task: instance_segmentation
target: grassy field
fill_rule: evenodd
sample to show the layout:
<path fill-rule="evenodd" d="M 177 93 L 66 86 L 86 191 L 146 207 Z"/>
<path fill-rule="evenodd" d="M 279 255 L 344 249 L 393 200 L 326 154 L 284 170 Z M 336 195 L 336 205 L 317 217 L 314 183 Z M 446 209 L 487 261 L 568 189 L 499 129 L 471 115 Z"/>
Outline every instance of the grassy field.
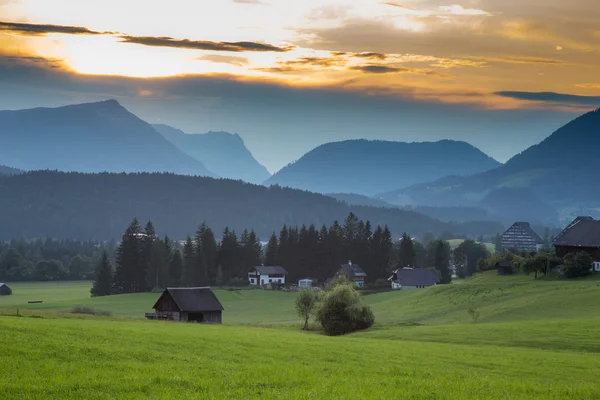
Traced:
<path fill-rule="evenodd" d="M 0 341 L 0 392 L 3 398 L 84 398 L 88 399 L 131 398 L 297 398 L 510 399 L 600 399 L 600 384 L 591 372 L 600 367 L 600 280 L 561 281 L 520 276 L 502 277 L 487 272 L 458 284 L 413 291 L 374 294 L 363 297 L 376 314 L 376 324 L 371 330 L 337 338 L 326 337 L 317 332 L 301 333 L 293 305 L 296 294 L 255 290 L 215 291 L 225 308 L 222 327 L 142 320 L 160 294 L 142 294 L 89 298 L 90 282 L 10 284 L 15 294 L 0 299 Z M 112 317 L 75 316 L 68 311 L 81 304 L 112 313 Z M 477 324 L 467 311 L 471 308 L 479 314 Z M 31 300 L 43 300 L 43 304 L 26 304 Z M 24 317 L 15 317 L 16 307 Z"/>

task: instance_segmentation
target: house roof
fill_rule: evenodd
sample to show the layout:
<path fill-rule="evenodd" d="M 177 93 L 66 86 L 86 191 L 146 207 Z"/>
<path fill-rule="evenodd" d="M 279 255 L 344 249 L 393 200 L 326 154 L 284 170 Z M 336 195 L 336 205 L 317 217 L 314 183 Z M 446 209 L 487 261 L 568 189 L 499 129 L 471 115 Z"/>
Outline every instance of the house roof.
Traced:
<path fill-rule="evenodd" d="M 260 274 L 263 275 L 269 275 L 273 274 L 273 275 L 277 274 L 282 275 L 287 275 L 288 273 L 283 267 L 279 266 L 257 266 L 252 269 L 256 271 Z"/>
<path fill-rule="evenodd" d="M 554 246 L 582 247 L 593 248 L 600 248 L 600 220 L 594 220 L 589 217 L 578 217 L 564 230 L 563 230 L 553 242 Z"/>
<path fill-rule="evenodd" d="M 524 244 L 528 244 L 533 242 L 536 244 L 543 244 L 544 242 L 542 238 L 533 230 L 528 222 L 515 222 L 512 226 L 503 233 L 502 238 L 503 244 L 506 248 L 507 245 L 515 245 L 516 248 Z"/>
<path fill-rule="evenodd" d="M 432 286 L 436 284 L 437 280 L 437 275 L 435 271 L 430 269 L 418 268 L 412 269 L 397 269 L 394 273 L 390 279 L 401 284 L 403 286 Z"/>
<path fill-rule="evenodd" d="M 367 276 L 367 275 L 361 267 L 357 264 L 343 264 L 342 263 L 341 268 L 348 277 L 356 276 Z"/>
<path fill-rule="evenodd" d="M 152 308 L 156 308 L 161 298 L 167 294 L 170 294 L 180 310 L 181 312 L 221 311 L 224 309 L 210 287 L 196 287 L 192 288 L 167 288 Z"/>
<path fill-rule="evenodd" d="M 0 283 L 0 288 L 4 286 L 9 287 L 4 283 Z"/>

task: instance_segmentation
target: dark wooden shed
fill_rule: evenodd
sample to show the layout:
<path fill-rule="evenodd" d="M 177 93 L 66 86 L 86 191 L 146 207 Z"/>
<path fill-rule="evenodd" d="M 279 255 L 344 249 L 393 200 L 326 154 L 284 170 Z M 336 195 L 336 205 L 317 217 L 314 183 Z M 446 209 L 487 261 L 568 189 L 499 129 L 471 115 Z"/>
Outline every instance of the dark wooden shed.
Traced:
<path fill-rule="evenodd" d="M 0 283 L 0 296 L 12 295 L 12 290 L 4 283 Z"/>
<path fill-rule="evenodd" d="M 222 324 L 222 312 L 224 309 L 210 287 L 198 287 L 194 288 L 166 288 L 152 308 L 156 311 L 145 315 L 147 319 L 160 319 L 187 322 L 210 323 Z"/>

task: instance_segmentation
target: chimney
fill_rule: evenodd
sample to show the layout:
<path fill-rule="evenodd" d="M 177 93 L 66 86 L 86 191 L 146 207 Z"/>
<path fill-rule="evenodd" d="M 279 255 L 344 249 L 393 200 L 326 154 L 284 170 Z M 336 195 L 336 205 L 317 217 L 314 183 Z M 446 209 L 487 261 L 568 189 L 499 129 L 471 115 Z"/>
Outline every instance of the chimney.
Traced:
<path fill-rule="evenodd" d="M 352 261 L 350 260 L 349 259 L 348 263 L 351 267 L 352 265 Z"/>

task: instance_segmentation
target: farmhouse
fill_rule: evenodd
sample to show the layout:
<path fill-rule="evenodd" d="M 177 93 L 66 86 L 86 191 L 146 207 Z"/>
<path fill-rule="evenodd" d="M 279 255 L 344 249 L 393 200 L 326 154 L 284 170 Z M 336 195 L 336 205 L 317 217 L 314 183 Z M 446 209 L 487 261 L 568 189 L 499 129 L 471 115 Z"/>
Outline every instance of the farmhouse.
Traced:
<path fill-rule="evenodd" d="M 521 251 L 537 251 L 544 245 L 542 238 L 533 230 L 528 222 L 516 222 L 507 230 L 501 235 L 501 244 L 503 249 L 515 249 Z"/>
<path fill-rule="evenodd" d="M 595 220 L 590 217 L 578 217 L 559 234 L 553 243 L 558 257 L 563 257 L 570 253 L 585 252 L 591 255 L 593 260 L 593 270 L 600 273 L 600 220 Z"/>
<path fill-rule="evenodd" d="M 392 289 L 399 290 L 407 290 L 425 288 L 435 286 L 437 282 L 437 275 L 434 270 L 421 268 L 402 268 L 394 271 L 392 276 L 387 280 L 391 282 Z"/>
<path fill-rule="evenodd" d="M 360 288 L 364 287 L 364 282 L 367 275 L 358 264 L 353 264 L 351 260 L 346 264 L 342 264 L 340 269 L 336 273 L 334 277 L 337 278 L 343 277 L 354 283 L 355 287 Z"/>
<path fill-rule="evenodd" d="M 12 290 L 4 283 L 0 283 L 0 296 L 5 296 L 10 295 L 12 294 Z"/>
<path fill-rule="evenodd" d="M 185 322 L 214 323 L 221 323 L 223 307 L 213 292 L 210 287 L 198 287 L 194 288 L 166 288 L 153 307 L 155 313 L 146 313 L 146 318 L 151 319 L 161 319 Z"/>
<path fill-rule="evenodd" d="M 249 284 L 254 286 L 272 284 L 276 284 L 285 285 L 286 275 L 287 277 L 288 273 L 283 267 L 279 266 L 257 266 L 252 269 L 248 274 Z"/>

